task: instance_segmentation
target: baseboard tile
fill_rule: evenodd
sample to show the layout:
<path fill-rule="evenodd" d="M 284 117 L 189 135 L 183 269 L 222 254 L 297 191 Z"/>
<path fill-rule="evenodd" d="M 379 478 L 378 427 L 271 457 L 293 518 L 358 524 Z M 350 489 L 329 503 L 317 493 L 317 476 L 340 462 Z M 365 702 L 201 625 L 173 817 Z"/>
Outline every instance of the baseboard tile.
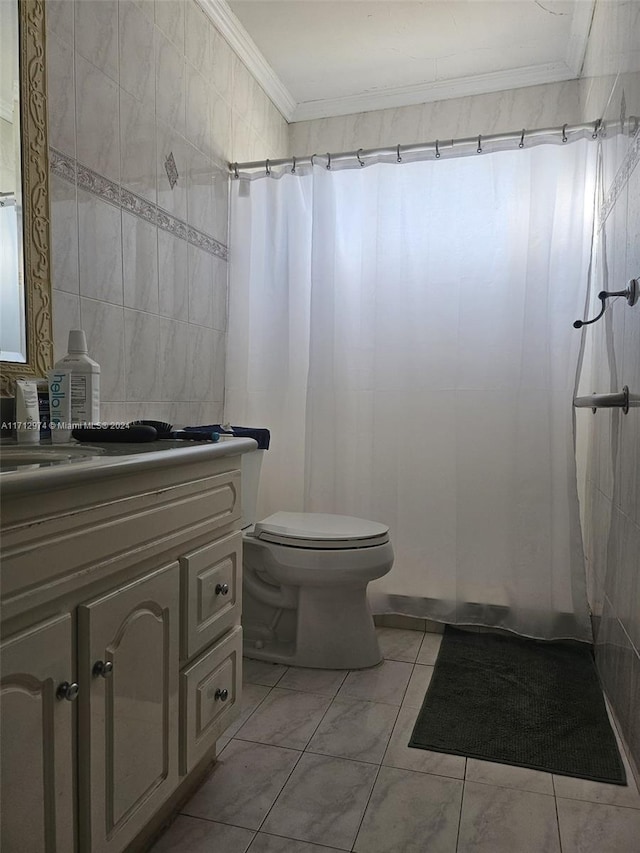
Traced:
<path fill-rule="evenodd" d="M 444 624 L 432 620 L 397 614 L 378 614 L 373 617 L 375 626 L 413 630 L 421 632 L 436 633 L 440 634 L 444 632 Z"/>

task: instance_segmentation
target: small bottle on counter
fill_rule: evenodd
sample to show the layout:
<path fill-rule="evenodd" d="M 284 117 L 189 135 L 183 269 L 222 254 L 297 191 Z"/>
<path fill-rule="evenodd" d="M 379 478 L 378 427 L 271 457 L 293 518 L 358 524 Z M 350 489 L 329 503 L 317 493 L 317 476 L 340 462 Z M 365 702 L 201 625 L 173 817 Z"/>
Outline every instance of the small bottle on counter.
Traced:
<path fill-rule="evenodd" d="M 55 369 L 70 372 L 71 411 L 71 421 L 73 425 L 84 426 L 99 423 L 100 419 L 100 365 L 89 357 L 85 332 L 81 330 L 73 330 L 69 332 L 68 353 L 55 364 Z"/>
<path fill-rule="evenodd" d="M 34 444 L 40 442 L 40 422 L 38 402 L 37 383 L 35 379 L 17 379 L 16 384 L 16 437 L 19 444 Z"/>

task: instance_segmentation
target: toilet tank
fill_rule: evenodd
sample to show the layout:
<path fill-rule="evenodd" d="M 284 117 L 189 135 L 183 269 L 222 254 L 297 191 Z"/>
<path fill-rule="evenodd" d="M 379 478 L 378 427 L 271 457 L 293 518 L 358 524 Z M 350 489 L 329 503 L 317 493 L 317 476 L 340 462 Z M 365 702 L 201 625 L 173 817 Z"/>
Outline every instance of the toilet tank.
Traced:
<path fill-rule="evenodd" d="M 241 525 L 242 529 L 254 524 L 258 521 L 257 514 L 257 503 L 260 474 L 264 450 L 257 449 L 241 455 Z"/>
<path fill-rule="evenodd" d="M 245 427 L 226 424 L 218 427 L 221 441 L 231 437 L 230 433 L 235 437 L 245 437 L 252 438 L 257 444 L 256 450 L 242 454 L 240 458 L 241 476 L 241 528 L 244 529 L 251 526 L 257 522 L 257 505 L 260 473 L 264 451 L 270 447 L 270 432 L 268 428 Z"/>

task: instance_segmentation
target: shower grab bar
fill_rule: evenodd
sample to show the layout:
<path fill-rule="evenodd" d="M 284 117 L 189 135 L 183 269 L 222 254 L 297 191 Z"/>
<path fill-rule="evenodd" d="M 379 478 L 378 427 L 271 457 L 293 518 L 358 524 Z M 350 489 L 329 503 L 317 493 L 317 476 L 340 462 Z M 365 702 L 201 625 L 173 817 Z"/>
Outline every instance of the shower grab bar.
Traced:
<path fill-rule="evenodd" d="M 594 413 L 600 408 L 622 408 L 625 415 L 629 410 L 629 388 L 625 385 L 621 392 L 617 392 L 605 394 L 595 394 L 588 396 L 578 397 L 574 398 L 573 405 L 577 408 L 591 408 Z"/>

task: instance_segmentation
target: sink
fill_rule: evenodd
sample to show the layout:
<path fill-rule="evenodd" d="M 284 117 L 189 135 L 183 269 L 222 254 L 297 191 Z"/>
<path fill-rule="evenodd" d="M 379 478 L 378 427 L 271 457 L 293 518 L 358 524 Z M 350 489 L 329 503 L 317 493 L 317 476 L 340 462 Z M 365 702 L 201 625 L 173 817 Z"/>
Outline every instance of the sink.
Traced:
<path fill-rule="evenodd" d="M 103 448 L 91 447 L 61 446 L 27 446 L 13 445 L 9 447 L 5 446 L 0 448 L 0 470 L 5 471 L 18 469 L 24 466 L 37 466 L 84 461 L 104 452 Z"/>

